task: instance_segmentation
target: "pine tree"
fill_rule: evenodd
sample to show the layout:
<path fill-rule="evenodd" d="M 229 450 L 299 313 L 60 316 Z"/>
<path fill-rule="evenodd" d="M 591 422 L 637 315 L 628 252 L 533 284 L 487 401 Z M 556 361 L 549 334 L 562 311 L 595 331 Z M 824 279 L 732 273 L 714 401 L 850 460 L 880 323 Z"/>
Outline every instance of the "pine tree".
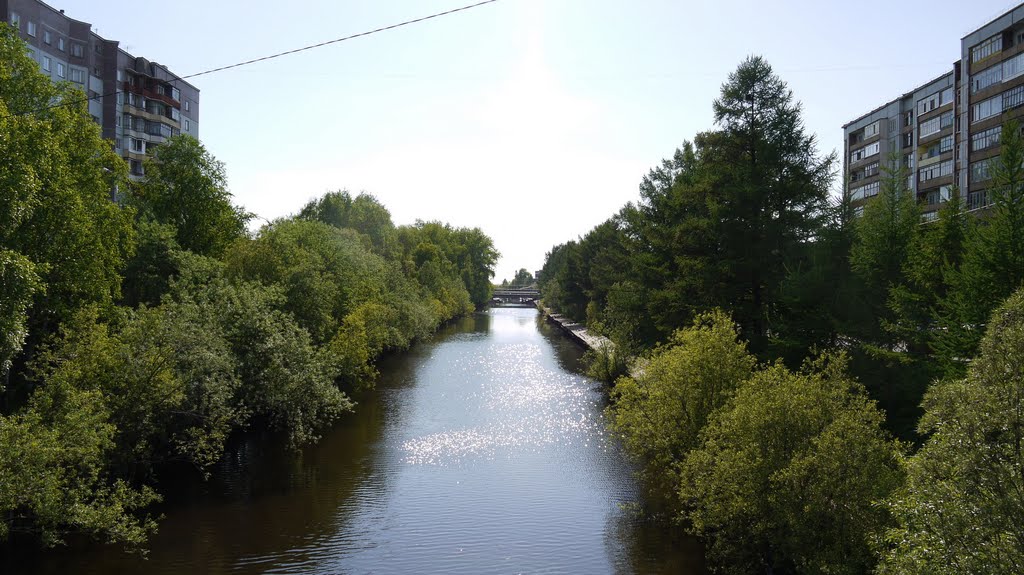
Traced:
<path fill-rule="evenodd" d="M 1019 124 L 1012 119 L 1004 125 L 1001 136 L 1002 150 L 998 159 L 993 166 L 993 184 L 989 191 L 992 204 L 989 213 L 983 214 L 981 220 L 968 237 L 962 263 L 959 269 L 948 269 L 949 294 L 940 301 L 939 310 L 940 329 L 937 333 L 934 345 L 948 375 L 963 375 L 966 366 L 965 359 L 974 356 L 983 333 L 985 322 L 995 307 L 1024 283 L 1024 142 Z"/>

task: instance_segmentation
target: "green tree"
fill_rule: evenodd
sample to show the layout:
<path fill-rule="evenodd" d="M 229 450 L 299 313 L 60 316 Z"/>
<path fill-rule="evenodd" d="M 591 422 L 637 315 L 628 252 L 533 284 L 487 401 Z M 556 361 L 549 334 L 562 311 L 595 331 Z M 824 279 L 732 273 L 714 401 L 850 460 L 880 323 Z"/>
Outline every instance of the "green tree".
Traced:
<path fill-rule="evenodd" d="M 130 202 L 137 207 L 142 217 L 175 227 L 177 243 L 183 248 L 201 255 L 220 257 L 232 242 L 245 235 L 247 223 L 251 216 L 239 207 L 232 205 L 223 163 L 215 159 L 198 140 L 188 135 L 180 135 L 167 139 L 145 163 L 145 177 L 134 189 Z"/>
<path fill-rule="evenodd" d="M 847 376 L 844 356 L 824 356 L 808 363 L 802 372 L 793 373 L 780 364 L 767 367 L 742 384 L 728 405 L 713 415 L 702 435 L 702 445 L 688 455 L 681 468 L 680 492 L 693 532 L 708 539 L 708 557 L 724 573 L 782 572 L 791 573 L 841 573 L 858 574 L 870 572 L 875 562 L 868 539 L 890 522 L 886 509 L 874 504 L 889 495 L 902 481 L 898 447 L 881 428 L 883 417 L 860 385 Z"/>
<path fill-rule="evenodd" d="M 337 362 L 329 355 L 329 350 L 316 347 L 307 331 L 296 322 L 292 315 L 283 311 L 287 301 L 278 286 L 264 286 L 254 282 L 229 281 L 223 263 L 207 258 L 192 255 L 183 260 L 179 277 L 173 283 L 164 304 L 187 306 L 195 317 L 208 317 L 225 339 L 235 360 L 240 383 L 234 404 L 245 408 L 251 419 L 261 426 L 287 433 L 293 447 L 316 441 L 320 430 L 353 407 L 351 401 L 335 384 L 335 378 L 339 375 Z"/>
<path fill-rule="evenodd" d="M 33 265 L 28 259 L 14 252 L 0 249 L 0 382 L 7 381 L 13 357 L 20 351 L 27 335 L 28 311 L 33 295 L 41 287 Z M 5 386 L 0 383 L 0 394 Z"/>
<path fill-rule="evenodd" d="M 899 524 L 886 532 L 882 574 L 948 573 L 953 574 L 1010 574 L 1024 571 L 1024 457 L 1020 448 L 1024 442 L 1024 290 L 1017 292 L 992 314 L 978 356 L 972 363 L 965 378 L 936 383 L 925 398 L 926 415 L 920 421 L 921 433 L 929 435 L 926 444 L 907 461 L 908 476 L 905 486 L 894 495 L 889 504 Z"/>
<path fill-rule="evenodd" d="M 771 342 L 771 355 L 783 358 L 788 365 L 801 363 L 815 349 L 830 349 L 839 346 L 848 334 L 861 332 L 856 327 L 867 314 L 860 278 L 853 273 L 850 263 L 850 251 L 855 239 L 856 218 L 849 198 L 843 197 L 832 204 L 825 214 L 825 224 L 815 237 L 803 245 L 803 255 L 790 263 L 788 272 L 781 286 L 781 307 L 786 311 L 774 325 L 778 330 Z"/>
<path fill-rule="evenodd" d="M 961 376 L 966 368 L 966 359 L 975 355 L 984 330 L 984 323 L 995 308 L 1006 298 L 1024 284 L 1024 166 L 1024 141 L 1017 121 L 1009 120 L 1003 127 L 1001 137 L 1001 154 L 993 164 L 992 186 L 988 191 L 993 205 L 968 236 L 962 265 L 948 273 L 949 292 L 940 305 L 940 330 L 937 335 L 935 344 L 947 373 L 953 376 Z"/>
<path fill-rule="evenodd" d="M 738 386 L 752 374 L 756 359 L 747 352 L 746 343 L 738 341 L 734 325 L 727 314 L 718 310 L 697 317 L 691 327 L 678 331 L 667 345 L 657 349 L 635 377 L 619 378 L 612 392 L 612 404 L 608 409 L 612 429 L 622 437 L 626 450 L 641 463 L 644 477 L 661 493 L 675 493 L 678 489 L 678 467 L 690 451 L 698 446 L 699 435 L 712 413 L 726 402 Z"/>
<path fill-rule="evenodd" d="M 524 268 L 521 268 L 515 275 L 511 283 L 511 287 L 523 287 L 528 286 L 534 282 L 533 274 Z"/>
<path fill-rule="evenodd" d="M 132 307 L 144 304 L 155 306 L 159 304 L 162 297 L 168 291 L 171 279 L 178 273 L 178 264 L 182 255 L 182 248 L 177 244 L 175 227 L 145 220 L 137 222 L 137 250 L 126 263 L 122 288 L 122 303 Z"/>
<path fill-rule="evenodd" d="M 102 321 L 95 307 L 83 310 L 63 327 L 60 336 L 38 356 L 35 362 L 36 378 L 42 385 L 35 395 L 40 397 L 68 388 L 100 393 L 114 429 L 112 446 L 105 456 L 107 468 L 121 477 L 152 478 L 155 466 L 176 461 L 188 462 L 203 472 L 220 458 L 225 441 L 232 430 L 244 424 L 244 410 L 234 403 L 240 384 L 234 359 L 225 339 L 208 318 L 176 304 L 163 308 L 126 312 L 112 322 Z"/>
<path fill-rule="evenodd" d="M 653 328 L 636 331 L 644 346 L 652 346 L 692 320 L 698 313 L 717 306 L 730 311 L 755 352 L 764 353 L 786 322 L 784 282 L 794 265 L 807 258 L 805 244 L 820 236 L 828 205 L 829 186 L 834 175 L 835 155 L 819 156 L 815 137 L 805 132 L 801 108 L 786 85 L 761 57 L 747 58 L 729 77 L 713 107 L 717 129 L 699 134 L 646 176 L 641 184 L 639 204 L 625 206 L 618 215 L 591 231 L 586 237 L 551 251 L 540 281 L 545 300 L 579 322 L 588 314 L 607 326 L 607 300 L 614 285 L 629 282 L 642 287 L 633 303 L 643 311 L 639 323 Z"/>
<path fill-rule="evenodd" d="M 0 295 L 0 306 L 11 312 L 19 326 L 10 332 L 19 341 L 27 326 L 27 347 L 31 348 L 84 305 L 109 302 L 118 295 L 124 261 L 134 248 L 132 213 L 111 202 L 112 190 L 125 188 L 128 180 L 126 164 L 101 137 L 100 128 L 92 121 L 81 93 L 69 83 L 54 84 L 43 74 L 11 26 L 0 26 L 0 238 L 5 286 Z M 29 291 L 33 302 L 19 314 Z M 3 355 L 16 348 L 5 341 Z M 0 362 L 9 361 L 10 357 L 0 357 Z"/>
<path fill-rule="evenodd" d="M 650 346 L 665 338 L 675 330 L 690 323 L 695 315 L 712 307 L 725 305 L 720 296 L 727 278 L 727 270 L 723 262 L 716 258 L 718 243 L 714 191 L 702 177 L 700 150 L 694 143 L 684 142 L 683 147 L 644 177 L 640 187 L 641 200 L 635 208 L 629 204 L 619 213 L 625 223 L 623 237 L 628 238 L 627 249 L 631 265 L 622 267 L 627 275 L 616 282 L 620 284 L 619 294 L 609 293 L 609 299 L 623 295 L 622 287 L 627 284 L 641 288 L 629 299 L 630 309 L 643 311 L 637 318 L 639 324 L 649 328 L 640 330 L 643 345 Z M 620 297 L 619 303 L 627 301 Z"/>
<path fill-rule="evenodd" d="M 386 257 L 394 257 L 397 247 L 397 233 L 389 211 L 372 195 L 363 192 L 354 198 L 347 190 L 328 193 L 316 200 L 311 201 L 302 208 L 297 216 L 301 219 L 316 220 L 341 229 L 352 229 L 364 235 L 369 241 L 370 246 L 379 254 Z"/>
<path fill-rule="evenodd" d="M 441 259 L 453 265 L 466 289 L 473 304 L 479 308 L 489 303 L 492 291 L 491 279 L 494 275 L 494 267 L 500 254 L 494 248 L 492 240 L 478 228 L 456 228 L 437 222 L 418 222 L 413 226 L 405 226 L 399 230 L 399 236 L 405 256 L 413 267 L 421 265 L 423 261 Z"/>
<path fill-rule="evenodd" d="M 333 337 L 345 315 L 365 301 L 379 298 L 385 290 L 385 262 L 362 244 L 358 233 L 350 229 L 341 229 L 316 221 L 288 219 L 276 221 L 262 228 L 255 240 L 237 242 L 225 256 L 230 276 L 269 285 L 278 285 L 283 288 L 287 299 L 286 308 L 311 335 L 317 343 L 326 342 Z"/>
<path fill-rule="evenodd" d="M 905 283 L 908 260 L 917 235 L 920 222 L 920 211 L 915 199 L 906 185 L 907 171 L 901 167 L 898 156 L 892 156 L 884 169 L 879 194 L 868 202 L 861 217 L 857 220 L 855 241 L 851 249 L 850 258 L 853 271 L 858 275 L 867 296 L 866 300 L 873 303 L 868 311 L 873 321 L 859 333 L 853 334 L 870 343 L 892 346 L 897 342 L 884 327 L 895 320 L 887 305 L 890 290 Z"/>
<path fill-rule="evenodd" d="M 0 417 L 0 542 L 14 533 L 34 534 L 46 547 L 61 544 L 68 533 L 86 533 L 109 542 L 136 549 L 156 527 L 151 518 L 137 516 L 136 512 L 159 498 L 148 488 L 134 489 L 123 481 L 111 479 L 106 470 L 106 455 L 113 447 L 116 428 L 109 422 L 104 400 L 99 392 L 82 390 L 62 383 L 53 383 L 45 393 L 35 395 L 27 408 L 14 415 Z"/>
<path fill-rule="evenodd" d="M 922 278 L 911 275 L 924 263 L 915 261 L 924 255 L 914 252 L 921 243 L 920 210 L 912 193 L 906 186 L 907 174 L 894 154 L 884 169 L 879 194 L 868 202 L 861 217 L 856 220 L 854 241 L 850 254 L 850 265 L 856 277 L 859 293 L 855 300 L 860 318 L 847 323 L 845 336 L 852 339 L 855 345 L 850 348 L 853 359 L 852 371 L 862 381 L 887 414 L 887 427 L 903 439 L 914 439 L 914 427 L 919 414 L 917 406 L 935 372 L 920 346 L 925 337 L 927 326 L 910 322 L 924 320 L 908 314 L 913 310 L 908 287 L 922 289 L 916 282 Z"/>
<path fill-rule="evenodd" d="M 949 286 L 946 279 L 959 272 L 965 246 L 973 221 L 966 211 L 958 189 L 954 185 L 950 198 L 939 208 L 937 221 L 922 226 L 908 252 L 904 270 L 905 282 L 890 289 L 888 304 L 894 318 L 885 326 L 898 340 L 906 343 L 909 351 L 918 355 L 930 354 L 937 325 L 936 319 L 939 303 L 948 296 Z"/>
<path fill-rule="evenodd" d="M 801 245 L 820 230 L 835 169 L 836 155 L 818 156 L 816 136 L 806 133 L 800 104 L 794 101 L 792 92 L 762 57 L 749 57 L 730 75 L 713 107 L 720 132 L 699 136 L 700 157 L 705 166 L 701 172 L 715 192 L 716 201 L 713 212 L 718 222 L 718 251 L 715 255 L 728 269 L 728 283 L 724 286 L 725 300 L 754 350 L 759 352 L 765 349 L 770 329 L 779 313 L 780 286 L 787 272 L 787 263 L 799 255 Z"/>

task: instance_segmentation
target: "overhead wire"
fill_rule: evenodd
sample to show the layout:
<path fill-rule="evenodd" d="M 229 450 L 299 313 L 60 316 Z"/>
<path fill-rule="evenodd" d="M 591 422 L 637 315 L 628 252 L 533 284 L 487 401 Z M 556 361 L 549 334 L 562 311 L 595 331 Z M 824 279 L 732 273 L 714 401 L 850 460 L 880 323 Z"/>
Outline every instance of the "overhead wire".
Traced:
<path fill-rule="evenodd" d="M 382 27 L 367 31 L 272 54 L 206 70 L 182 76 L 177 76 L 167 82 L 177 82 L 274 59 L 342 42 L 375 34 L 472 9 L 500 1 L 498 0 L 483 0 L 475 3 Z M 119 88 L 113 91 L 82 98 L 76 98 L 31 110 L 10 115 L 15 116 L 20 116 L 38 113 L 57 108 L 75 105 L 80 103 L 116 95 L 125 91 Z"/>

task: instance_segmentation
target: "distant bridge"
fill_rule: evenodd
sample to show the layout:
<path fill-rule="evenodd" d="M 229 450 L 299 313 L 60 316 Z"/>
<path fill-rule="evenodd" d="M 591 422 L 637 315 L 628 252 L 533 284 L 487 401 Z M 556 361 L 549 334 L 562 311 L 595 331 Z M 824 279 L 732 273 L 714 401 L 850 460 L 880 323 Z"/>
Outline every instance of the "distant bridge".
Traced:
<path fill-rule="evenodd" d="M 513 289 L 503 288 L 494 290 L 492 298 L 492 305 L 498 306 L 507 305 L 532 305 L 540 296 L 539 290 L 526 288 L 522 289 Z"/>

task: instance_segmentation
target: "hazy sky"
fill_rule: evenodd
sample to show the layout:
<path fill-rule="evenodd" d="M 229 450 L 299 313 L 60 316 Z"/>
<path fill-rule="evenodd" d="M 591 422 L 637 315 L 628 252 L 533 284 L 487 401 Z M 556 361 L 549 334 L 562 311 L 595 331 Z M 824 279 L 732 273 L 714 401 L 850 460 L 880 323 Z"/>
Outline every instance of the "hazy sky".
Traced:
<path fill-rule="evenodd" d="M 517 268 L 540 269 L 546 251 L 589 230 L 638 197 L 637 187 L 643 175 L 696 133 L 713 127 L 711 105 L 727 75 L 749 54 L 763 54 L 803 104 L 807 128 L 818 135 L 822 154 L 842 147 L 842 124 L 949 70 L 959 55 L 959 38 L 1015 5 L 1004 0 L 964 0 L 831 2 L 632 0 L 502 0 L 470 11 L 193 80 L 201 90 L 200 139 L 226 166 L 235 201 L 266 220 L 294 213 L 308 200 L 336 188 L 373 193 L 391 212 L 396 225 L 424 219 L 484 229 L 502 254 L 495 279 L 511 278 Z M 468 4 L 473 0 L 297 0 L 293 1 L 177 0 L 173 3 L 96 0 L 48 0 L 136 55 L 155 60 L 182 75 L 360 32 Z"/>

